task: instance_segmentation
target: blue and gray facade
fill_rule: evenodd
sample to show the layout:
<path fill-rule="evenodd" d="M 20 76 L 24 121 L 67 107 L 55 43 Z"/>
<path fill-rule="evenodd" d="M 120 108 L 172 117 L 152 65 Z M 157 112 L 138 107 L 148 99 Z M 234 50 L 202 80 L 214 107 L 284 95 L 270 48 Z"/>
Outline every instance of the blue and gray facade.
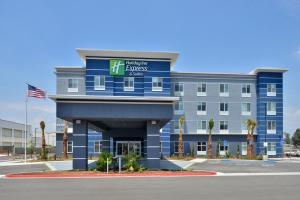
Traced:
<path fill-rule="evenodd" d="M 287 70 L 276 68 L 259 68 L 247 74 L 205 73 L 198 72 L 194 73 L 178 72 L 173 70 L 178 54 L 166 52 L 111 51 L 76 49 L 85 64 L 85 67 L 56 67 L 55 72 L 57 79 L 57 94 L 49 96 L 56 102 L 57 110 L 57 155 L 62 154 L 62 132 L 64 120 L 69 121 L 69 138 L 68 147 L 69 153 L 73 155 L 73 167 L 77 169 L 87 169 L 87 157 L 95 156 L 104 151 L 110 152 L 116 156 L 122 156 L 131 151 L 138 153 L 145 159 L 148 168 L 160 168 L 160 158 L 178 154 L 179 118 L 184 116 L 183 135 L 184 154 L 189 155 L 206 156 L 208 135 L 208 120 L 213 119 L 215 123 L 212 133 L 213 147 L 213 154 L 219 152 L 222 157 L 227 153 L 245 155 L 247 142 L 247 131 L 246 120 L 253 119 L 257 121 L 257 127 L 255 131 L 255 144 L 256 154 L 266 154 L 276 157 L 282 157 L 283 114 L 283 74 Z"/>

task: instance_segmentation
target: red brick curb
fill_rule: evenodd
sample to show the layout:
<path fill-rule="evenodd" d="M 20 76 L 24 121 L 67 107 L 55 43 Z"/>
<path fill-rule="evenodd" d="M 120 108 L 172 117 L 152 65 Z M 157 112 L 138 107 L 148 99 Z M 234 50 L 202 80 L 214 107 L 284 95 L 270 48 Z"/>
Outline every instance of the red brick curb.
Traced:
<path fill-rule="evenodd" d="M 12 174 L 8 174 L 4 177 L 7 178 L 11 178 L 9 179 L 18 178 L 103 178 L 108 177 L 106 178 L 113 177 L 176 177 L 197 176 L 212 176 L 216 175 L 216 172 L 206 171 L 202 171 L 192 172 L 194 171 L 173 172 L 163 171 L 165 172 L 157 171 L 159 172 L 153 171 L 146 171 L 148 172 L 136 173 L 111 173 L 89 172 L 44 172 L 28 173 Z"/>

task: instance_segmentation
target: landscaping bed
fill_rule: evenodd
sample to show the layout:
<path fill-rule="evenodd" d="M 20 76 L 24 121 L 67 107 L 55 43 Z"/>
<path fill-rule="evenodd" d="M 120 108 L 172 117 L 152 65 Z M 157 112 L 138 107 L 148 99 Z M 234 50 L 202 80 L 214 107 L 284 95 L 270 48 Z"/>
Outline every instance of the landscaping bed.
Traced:
<path fill-rule="evenodd" d="M 136 172 L 130 173 L 132 172 L 126 172 L 118 173 L 114 172 L 106 173 L 102 172 L 86 171 L 47 171 L 45 172 L 24 173 L 14 174 L 8 174 L 4 177 L 7 178 L 81 178 L 114 177 L 167 177 L 194 176 L 212 176 L 216 175 L 216 172 L 206 171 L 152 171 Z"/>

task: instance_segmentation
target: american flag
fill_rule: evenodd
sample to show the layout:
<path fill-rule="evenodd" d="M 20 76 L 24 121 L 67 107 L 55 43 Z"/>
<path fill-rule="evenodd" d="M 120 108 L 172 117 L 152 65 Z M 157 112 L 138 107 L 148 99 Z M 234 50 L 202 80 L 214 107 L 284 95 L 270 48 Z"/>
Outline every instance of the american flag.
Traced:
<path fill-rule="evenodd" d="M 38 88 L 28 84 L 28 89 L 27 96 L 30 97 L 42 98 L 45 99 L 46 97 L 46 92 Z"/>

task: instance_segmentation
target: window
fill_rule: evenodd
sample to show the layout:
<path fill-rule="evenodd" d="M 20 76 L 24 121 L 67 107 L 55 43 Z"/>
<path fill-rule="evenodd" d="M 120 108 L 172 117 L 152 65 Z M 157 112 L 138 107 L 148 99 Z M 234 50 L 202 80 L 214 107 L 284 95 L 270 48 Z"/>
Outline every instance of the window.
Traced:
<path fill-rule="evenodd" d="M 124 91 L 134 91 L 134 77 L 124 77 Z"/>
<path fill-rule="evenodd" d="M 246 84 L 242 85 L 242 97 L 251 97 L 251 85 L 249 84 Z"/>
<path fill-rule="evenodd" d="M 99 140 L 95 141 L 94 142 L 94 153 L 100 153 L 101 151 L 100 146 L 101 148 L 101 141 Z"/>
<path fill-rule="evenodd" d="M 247 115 L 247 116 L 251 115 L 251 104 L 249 103 L 242 103 L 241 108 L 241 115 Z"/>
<path fill-rule="evenodd" d="M 229 95 L 229 85 L 227 84 L 220 84 L 220 96 L 224 97 L 228 97 Z"/>
<path fill-rule="evenodd" d="M 220 133 L 224 133 L 222 134 L 227 133 L 228 133 L 228 121 L 220 121 Z"/>
<path fill-rule="evenodd" d="M 73 153 L 73 141 L 68 141 L 67 146 L 67 153 Z"/>
<path fill-rule="evenodd" d="M 206 84 L 204 83 L 199 83 L 198 85 L 197 96 L 206 96 Z"/>
<path fill-rule="evenodd" d="M 207 111 L 206 106 L 206 102 L 199 102 L 197 108 L 197 115 L 206 115 Z"/>
<path fill-rule="evenodd" d="M 180 124 L 179 120 L 174 120 L 174 131 L 175 133 L 179 133 L 180 131 Z M 184 125 L 183 123 L 182 130 L 184 133 Z"/>
<path fill-rule="evenodd" d="M 267 115 L 276 115 L 276 102 L 267 102 Z"/>
<path fill-rule="evenodd" d="M 242 129 L 242 134 L 247 134 L 248 132 L 247 124 L 247 120 L 243 121 L 242 121 L 241 125 Z"/>
<path fill-rule="evenodd" d="M 12 137 L 12 129 L 4 128 L 2 128 L 2 137 Z"/>
<path fill-rule="evenodd" d="M 270 84 L 267 84 L 267 96 L 276 96 L 276 84 L 272 84 L 274 83 Z"/>
<path fill-rule="evenodd" d="M 178 153 L 178 150 L 179 142 L 174 142 L 174 153 Z"/>
<path fill-rule="evenodd" d="M 228 107 L 228 103 L 220 103 L 220 110 L 219 114 L 222 115 L 229 115 Z"/>
<path fill-rule="evenodd" d="M 175 103 L 175 109 L 174 114 L 178 114 L 177 115 L 185 113 L 184 112 L 184 105 L 182 101 L 179 101 Z"/>
<path fill-rule="evenodd" d="M 207 143 L 205 142 L 198 142 L 197 145 L 197 155 L 206 155 L 207 147 Z"/>
<path fill-rule="evenodd" d="M 241 145 L 241 153 L 243 156 L 247 155 L 247 142 L 242 142 Z"/>
<path fill-rule="evenodd" d="M 96 75 L 98 76 L 94 76 L 94 90 L 105 90 L 105 76 L 103 75 Z"/>
<path fill-rule="evenodd" d="M 207 122 L 204 120 L 199 120 L 201 121 L 197 121 L 197 133 L 199 133 L 203 134 L 207 133 Z"/>
<path fill-rule="evenodd" d="M 177 96 L 183 96 L 184 94 L 184 84 L 182 83 L 175 83 L 174 88 L 174 95 Z"/>
<path fill-rule="evenodd" d="M 267 123 L 267 134 L 276 134 L 276 121 L 274 120 L 268 120 Z"/>
<path fill-rule="evenodd" d="M 225 142 L 226 141 L 222 142 L 221 142 L 219 146 L 219 152 L 221 156 L 225 156 L 227 151 L 228 151 L 228 149 L 229 145 L 227 141 Z"/>
<path fill-rule="evenodd" d="M 162 91 L 163 89 L 163 78 L 156 77 L 152 77 L 152 91 Z"/>
<path fill-rule="evenodd" d="M 274 142 L 269 142 L 267 148 L 267 155 L 276 155 L 276 143 Z"/>
<path fill-rule="evenodd" d="M 68 79 L 68 92 L 78 92 L 78 79 Z"/>

